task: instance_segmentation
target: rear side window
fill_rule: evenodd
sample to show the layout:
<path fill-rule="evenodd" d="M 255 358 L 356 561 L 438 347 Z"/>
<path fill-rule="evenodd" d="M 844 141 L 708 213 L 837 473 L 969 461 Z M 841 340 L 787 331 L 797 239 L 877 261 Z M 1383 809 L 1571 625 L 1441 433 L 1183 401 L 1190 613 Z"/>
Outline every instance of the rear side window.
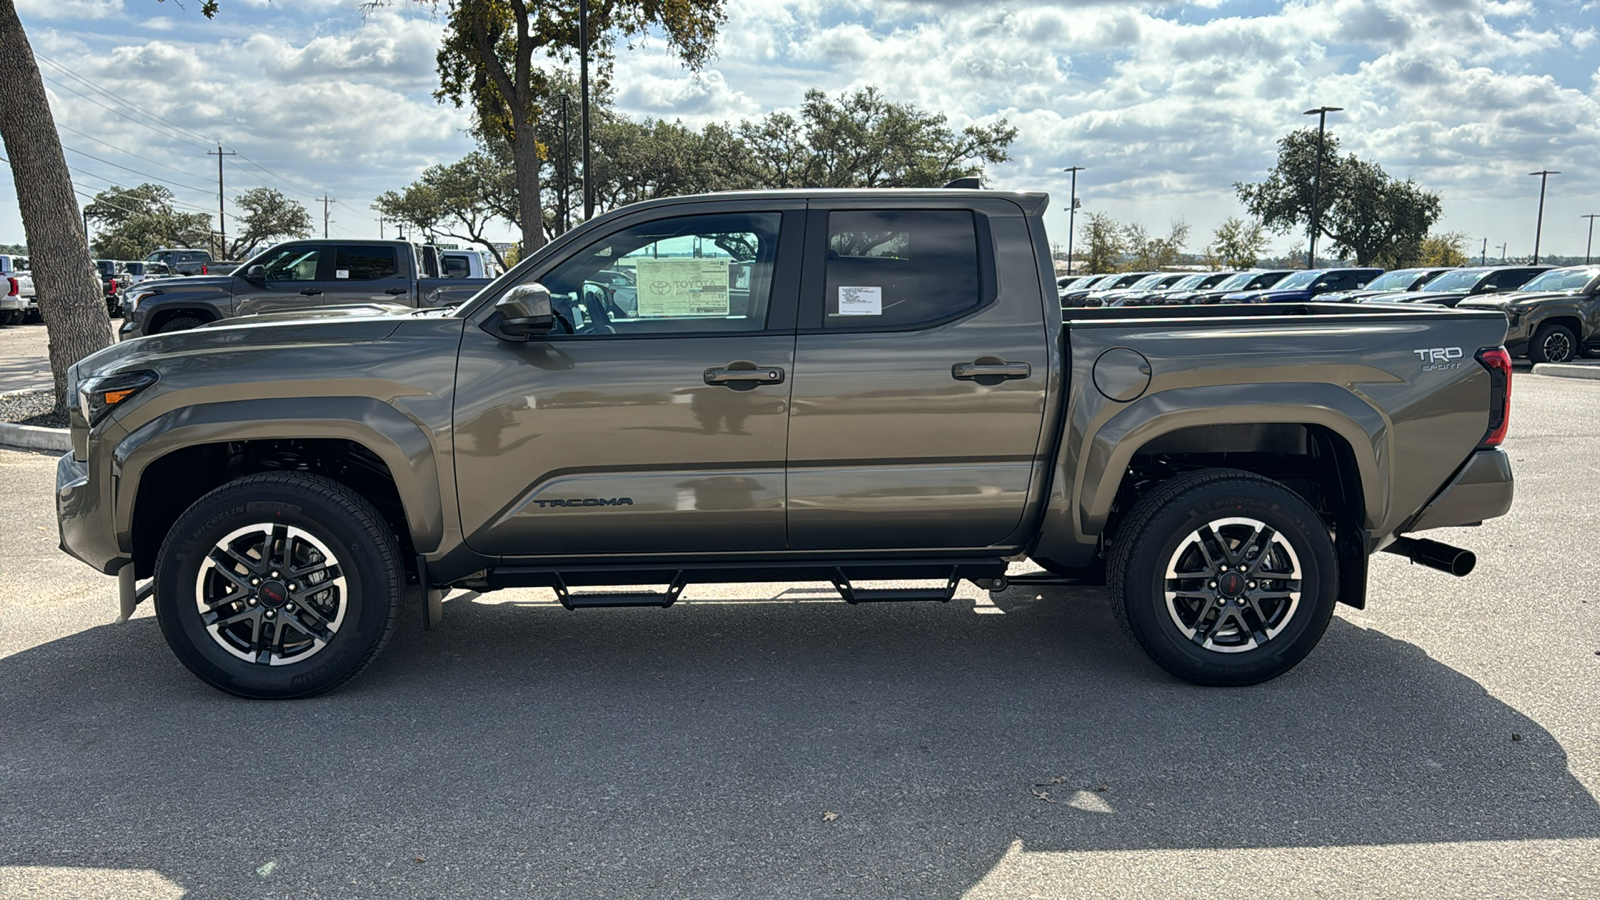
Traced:
<path fill-rule="evenodd" d="M 335 260 L 334 275 L 335 280 L 368 281 L 396 276 L 399 272 L 396 254 L 393 247 L 355 247 L 339 247 Z"/>
<path fill-rule="evenodd" d="M 946 319 L 977 307 L 982 301 L 979 254 L 974 213 L 963 210 L 832 211 L 829 216 L 823 327 L 831 329 L 880 329 L 922 324 Z"/>
<path fill-rule="evenodd" d="M 467 257 L 452 255 L 447 255 L 442 257 L 445 278 L 466 278 L 470 276 L 470 266 Z"/>

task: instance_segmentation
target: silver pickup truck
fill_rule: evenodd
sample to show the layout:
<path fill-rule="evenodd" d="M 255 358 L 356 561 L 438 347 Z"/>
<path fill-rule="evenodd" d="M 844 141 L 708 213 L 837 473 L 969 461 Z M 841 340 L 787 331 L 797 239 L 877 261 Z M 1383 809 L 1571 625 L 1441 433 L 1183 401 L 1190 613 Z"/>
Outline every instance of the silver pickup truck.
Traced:
<path fill-rule="evenodd" d="M 1472 553 L 1412 535 L 1503 515 L 1512 503 L 1512 473 L 1503 450 L 1511 385 L 1501 312 L 1305 304 L 1077 310 L 1064 322 L 1042 221 L 1045 195 L 968 190 L 813 190 L 681 197 L 621 208 L 562 236 L 459 307 L 443 310 L 330 310 L 262 316 L 120 343 L 74 366 L 73 450 L 59 461 L 57 499 L 63 549 L 121 582 L 124 616 L 149 595 L 174 653 L 208 684 L 245 697 L 299 697 L 330 689 L 361 671 L 387 641 L 403 597 L 413 597 L 432 623 L 445 588 L 550 587 L 566 607 L 671 605 L 688 583 L 826 580 L 849 602 L 951 599 L 962 579 L 996 591 L 1018 582 L 1110 583 L 1112 605 L 1130 637 L 1167 671 L 1198 684 L 1247 685 L 1285 673 L 1315 647 L 1337 603 L 1365 604 L 1368 555 L 1385 549 L 1461 576 L 1473 567 Z M 1047 570 L 1041 577 L 1007 570 L 1025 557 Z M 576 589 L 656 584 L 658 591 Z M 618 272 L 634 294 L 617 303 Z"/>

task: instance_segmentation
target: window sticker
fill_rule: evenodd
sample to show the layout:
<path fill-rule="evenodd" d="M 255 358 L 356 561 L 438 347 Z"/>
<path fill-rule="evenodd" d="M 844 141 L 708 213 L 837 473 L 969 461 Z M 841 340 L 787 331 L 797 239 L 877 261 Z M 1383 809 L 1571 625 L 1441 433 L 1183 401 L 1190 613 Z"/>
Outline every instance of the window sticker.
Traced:
<path fill-rule="evenodd" d="M 706 316 L 728 316 L 730 312 L 729 293 L 730 261 L 723 259 L 640 259 L 637 264 L 638 318 L 656 318 Z"/>
<path fill-rule="evenodd" d="M 839 286 L 838 316 L 882 316 L 882 286 Z"/>
<path fill-rule="evenodd" d="M 346 269 L 338 269 L 336 272 L 336 279 L 348 279 L 350 276 L 350 270 Z"/>

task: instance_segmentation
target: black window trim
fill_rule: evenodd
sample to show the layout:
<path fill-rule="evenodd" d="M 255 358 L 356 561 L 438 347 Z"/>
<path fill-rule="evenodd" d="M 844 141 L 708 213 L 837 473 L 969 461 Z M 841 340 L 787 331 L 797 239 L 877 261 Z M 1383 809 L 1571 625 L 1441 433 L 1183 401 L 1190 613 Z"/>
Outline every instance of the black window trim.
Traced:
<path fill-rule="evenodd" d="M 825 334 L 893 333 L 927 331 L 954 323 L 983 312 L 993 305 L 999 296 L 994 244 L 988 213 L 984 210 L 967 206 L 934 205 L 912 201 L 902 205 L 853 205 L 846 203 L 824 206 L 813 203 L 807 214 L 805 266 L 801 281 L 801 313 L 797 333 L 802 335 Z M 966 211 L 972 215 L 977 242 L 980 298 L 977 305 L 934 320 L 890 326 L 866 322 L 859 325 L 838 325 L 827 328 L 824 323 L 827 303 L 825 295 L 828 230 L 828 218 L 832 212 L 873 212 Z"/>

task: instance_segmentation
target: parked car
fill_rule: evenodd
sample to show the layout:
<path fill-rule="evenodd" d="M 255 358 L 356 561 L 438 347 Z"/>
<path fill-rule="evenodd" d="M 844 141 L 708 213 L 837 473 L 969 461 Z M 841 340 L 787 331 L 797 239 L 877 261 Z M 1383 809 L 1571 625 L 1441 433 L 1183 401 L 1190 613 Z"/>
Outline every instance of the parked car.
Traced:
<path fill-rule="evenodd" d="M 1362 290 L 1340 291 L 1330 292 L 1320 297 L 1318 302 L 1353 302 L 1371 298 L 1383 300 L 1392 298 L 1378 295 L 1392 295 L 1421 290 L 1426 283 L 1439 276 L 1453 270 L 1449 268 L 1411 268 L 1389 271 L 1370 282 Z"/>
<path fill-rule="evenodd" d="M 1378 268 L 1329 268 L 1298 271 L 1284 278 L 1268 289 L 1236 292 L 1226 295 L 1220 300 L 1224 303 L 1288 303 L 1309 301 L 1329 292 L 1359 289 L 1385 271 Z"/>
<path fill-rule="evenodd" d="M 287 242 L 266 250 L 232 274 L 144 281 L 131 294 L 120 335 L 125 338 L 190 329 L 226 318 L 353 304 L 388 304 L 415 308 L 446 306 L 466 299 L 491 280 L 417 277 L 421 270 L 420 247 L 403 241 L 356 241 L 316 239 Z"/>
<path fill-rule="evenodd" d="M 147 279 L 171 277 L 175 274 L 165 263 L 144 261 L 125 261 L 120 264 L 123 276 L 119 281 L 119 286 L 124 290 L 132 287 Z"/>
<path fill-rule="evenodd" d="M 1179 272 L 1166 272 L 1146 277 L 1126 288 L 1110 291 L 1101 297 L 1101 306 L 1142 305 L 1139 301 L 1165 290 L 1187 277 L 1187 273 Z"/>
<path fill-rule="evenodd" d="M 34 287 L 28 256 L 0 255 L 0 326 L 20 325 L 29 315 L 30 311 L 36 304 Z"/>
<path fill-rule="evenodd" d="M 1092 291 L 1108 285 L 1122 276 L 1118 273 L 1111 273 L 1084 276 L 1064 290 L 1058 292 L 1062 307 L 1084 307 L 1084 298 Z"/>
<path fill-rule="evenodd" d="M 1576 266 L 1548 270 L 1509 293 L 1483 293 L 1460 300 L 1457 309 L 1497 308 L 1507 314 L 1509 329 L 1505 343 L 1511 354 L 1525 356 L 1536 364 L 1569 362 L 1584 352 L 1600 352 L 1600 266 Z"/>
<path fill-rule="evenodd" d="M 1095 277 L 1088 275 L 1067 275 L 1063 276 L 1058 276 L 1056 280 L 1058 294 L 1066 291 L 1076 284 L 1081 283 L 1088 279 Z"/>
<path fill-rule="evenodd" d="M 1401 295 L 1367 298 L 1367 302 L 1424 303 L 1448 307 L 1453 307 L 1468 297 L 1488 293 L 1503 293 L 1517 289 L 1539 274 L 1551 270 L 1550 266 L 1497 266 L 1454 269 L 1438 276 L 1416 291 Z"/>
<path fill-rule="evenodd" d="M 1113 292 L 1129 288 L 1153 276 L 1158 277 L 1168 273 L 1151 272 L 1136 272 L 1118 273 L 1095 285 L 1094 289 L 1083 295 L 1081 305 L 1090 308 L 1098 308 L 1104 305 L 1105 298 Z"/>
<path fill-rule="evenodd" d="M 439 264 L 441 268 L 441 277 L 450 278 L 483 278 L 492 279 L 501 275 L 502 271 L 492 255 L 486 250 L 456 250 L 439 250 Z"/>
<path fill-rule="evenodd" d="M 1232 275 L 1208 289 L 1192 292 L 1192 296 L 1164 298 L 1164 304 L 1211 304 L 1219 302 L 1222 297 L 1235 292 L 1261 290 L 1273 286 L 1298 270 L 1249 270 Z"/>
<path fill-rule="evenodd" d="M 61 456 L 54 488 L 62 549 L 119 581 L 123 617 L 134 612 L 148 578 L 160 629 L 179 660 L 211 686 L 246 697 L 291 699 L 333 689 L 369 665 L 393 631 L 403 596 L 434 622 L 442 590 L 549 586 L 566 607 L 671 605 L 688 583 L 826 579 L 847 602 L 950 600 L 963 578 L 994 591 L 1013 583 L 1007 560 L 1030 557 L 1057 579 L 1108 583 L 1117 620 L 1154 661 L 1176 677 L 1208 685 L 1257 684 L 1292 668 L 1315 647 L 1339 603 L 1365 604 L 1369 554 L 1384 549 L 1459 575 L 1471 570 L 1470 552 L 1410 535 L 1499 517 L 1512 505 L 1512 476 L 1504 440 L 1511 383 L 1500 312 L 1301 303 L 1205 310 L 1160 308 L 1078 310 L 1066 321 L 1041 270 L 1048 196 L 983 190 L 817 190 L 670 197 L 617 209 L 559 236 L 458 308 L 430 311 L 370 307 L 292 312 L 116 344 L 69 368 L 72 451 Z M 612 315 L 594 277 L 627 262 L 637 266 L 639 314 Z M 572 591 L 573 586 L 665 584 L 658 593 Z M 1447 365 L 1418 364 L 1417 348 L 1454 348 Z M 876 588 L 862 582 L 925 580 L 939 586 Z"/>
<path fill-rule="evenodd" d="M 145 257 L 145 261 L 163 263 L 176 274 L 185 276 L 204 275 L 211 274 L 210 269 L 212 258 L 208 250 L 189 248 L 162 248 L 152 252 Z"/>
<path fill-rule="evenodd" d="M 119 292 L 122 285 L 119 281 L 122 263 L 113 259 L 93 259 L 101 285 L 104 300 L 109 316 L 114 317 L 121 312 L 121 303 Z"/>
<path fill-rule="evenodd" d="M 1118 298 L 1114 305 L 1119 306 L 1150 305 L 1164 305 L 1168 302 L 1167 298 L 1176 295 L 1183 295 L 1210 287 L 1224 280 L 1235 273 L 1229 272 L 1210 272 L 1185 275 L 1160 287 L 1142 292 L 1131 289 Z"/>

